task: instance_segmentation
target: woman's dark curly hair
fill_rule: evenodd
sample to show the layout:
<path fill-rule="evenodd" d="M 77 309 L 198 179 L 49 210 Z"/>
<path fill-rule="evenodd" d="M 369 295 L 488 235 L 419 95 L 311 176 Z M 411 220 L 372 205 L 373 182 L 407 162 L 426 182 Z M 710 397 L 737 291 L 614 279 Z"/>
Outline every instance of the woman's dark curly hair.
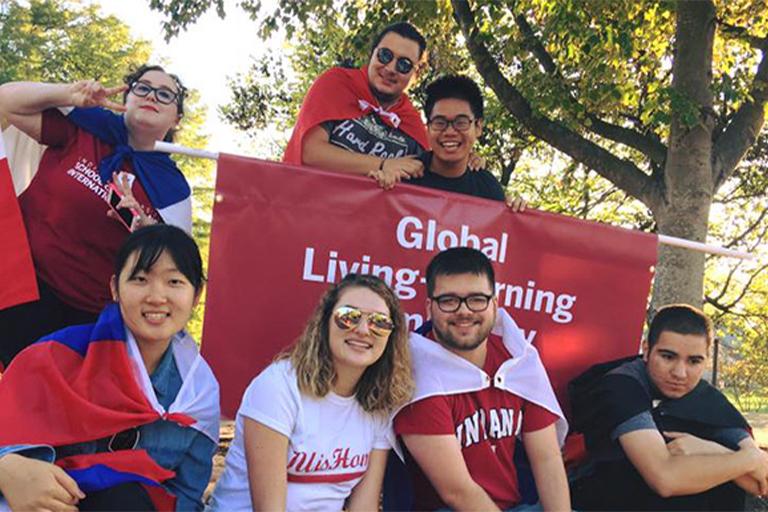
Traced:
<path fill-rule="evenodd" d="M 152 71 L 158 71 L 166 74 L 173 80 L 177 88 L 177 112 L 179 117 L 183 117 L 184 113 L 184 101 L 187 93 L 187 89 L 182 83 L 180 79 L 177 75 L 167 72 L 163 67 L 156 65 L 143 64 L 137 69 L 123 77 L 123 81 L 129 88 L 123 94 L 123 102 L 124 104 L 133 84 L 142 78 L 145 73 Z M 166 142 L 172 142 L 177 129 L 170 129 L 163 140 Z"/>

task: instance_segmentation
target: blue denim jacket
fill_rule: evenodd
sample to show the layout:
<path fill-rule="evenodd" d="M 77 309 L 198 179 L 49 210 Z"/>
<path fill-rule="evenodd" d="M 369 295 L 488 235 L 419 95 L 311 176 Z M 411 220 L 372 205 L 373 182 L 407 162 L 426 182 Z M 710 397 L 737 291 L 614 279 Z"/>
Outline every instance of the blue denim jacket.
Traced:
<path fill-rule="evenodd" d="M 179 425 L 170 421 L 158 420 L 152 423 L 139 427 L 139 438 L 137 447 L 145 449 L 152 458 L 162 467 L 176 472 L 176 476 L 164 483 L 165 488 L 177 497 L 176 510 L 182 511 L 193 510 L 203 510 L 202 495 L 210 479 L 212 468 L 212 459 L 217 447 L 211 439 L 197 430 Z M 171 347 L 168 348 L 150 379 L 160 404 L 167 409 L 175 399 L 182 385 L 182 379 L 175 362 Z M 55 460 L 55 451 L 52 447 L 43 445 L 16 445 L 0 447 L 0 457 L 10 453 L 18 453 L 28 457 L 51 462 Z M 74 452 L 82 454 L 95 453 L 98 448 L 97 442 L 86 442 L 66 447 L 70 456 Z"/>

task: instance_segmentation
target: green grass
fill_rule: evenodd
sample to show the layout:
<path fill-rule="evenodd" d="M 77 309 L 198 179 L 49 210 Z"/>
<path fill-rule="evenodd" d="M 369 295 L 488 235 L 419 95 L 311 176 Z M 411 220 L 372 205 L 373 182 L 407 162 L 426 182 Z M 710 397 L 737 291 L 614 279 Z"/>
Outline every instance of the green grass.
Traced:
<path fill-rule="evenodd" d="M 737 394 L 731 389 L 725 388 L 721 390 L 735 406 L 742 412 L 768 413 L 768 395 L 763 392 L 753 393 L 745 393 Z"/>

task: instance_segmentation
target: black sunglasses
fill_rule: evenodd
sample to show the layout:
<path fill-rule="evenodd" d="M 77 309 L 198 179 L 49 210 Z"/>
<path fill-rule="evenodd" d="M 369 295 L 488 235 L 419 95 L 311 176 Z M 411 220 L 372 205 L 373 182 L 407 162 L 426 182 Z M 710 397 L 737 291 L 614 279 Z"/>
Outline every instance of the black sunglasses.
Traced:
<path fill-rule="evenodd" d="M 398 57 L 395 66 L 396 71 L 404 75 L 410 73 L 414 67 L 414 63 L 409 59 L 405 57 Z M 386 66 L 388 64 L 394 59 L 394 55 L 393 51 L 386 47 L 382 47 L 377 50 L 376 55 L 378 60 L 381 64 Z"/>

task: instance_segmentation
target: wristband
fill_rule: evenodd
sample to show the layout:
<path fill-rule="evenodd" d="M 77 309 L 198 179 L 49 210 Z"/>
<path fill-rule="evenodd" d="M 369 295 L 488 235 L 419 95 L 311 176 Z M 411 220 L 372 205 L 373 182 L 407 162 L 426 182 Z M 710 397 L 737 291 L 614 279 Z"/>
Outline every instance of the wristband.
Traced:
<path fill-rule="evenodd" d="M 387 160 L 382 158 L 380 164 L 378 168 L 379 171 L 383 171 L 385 161 Z"/>

